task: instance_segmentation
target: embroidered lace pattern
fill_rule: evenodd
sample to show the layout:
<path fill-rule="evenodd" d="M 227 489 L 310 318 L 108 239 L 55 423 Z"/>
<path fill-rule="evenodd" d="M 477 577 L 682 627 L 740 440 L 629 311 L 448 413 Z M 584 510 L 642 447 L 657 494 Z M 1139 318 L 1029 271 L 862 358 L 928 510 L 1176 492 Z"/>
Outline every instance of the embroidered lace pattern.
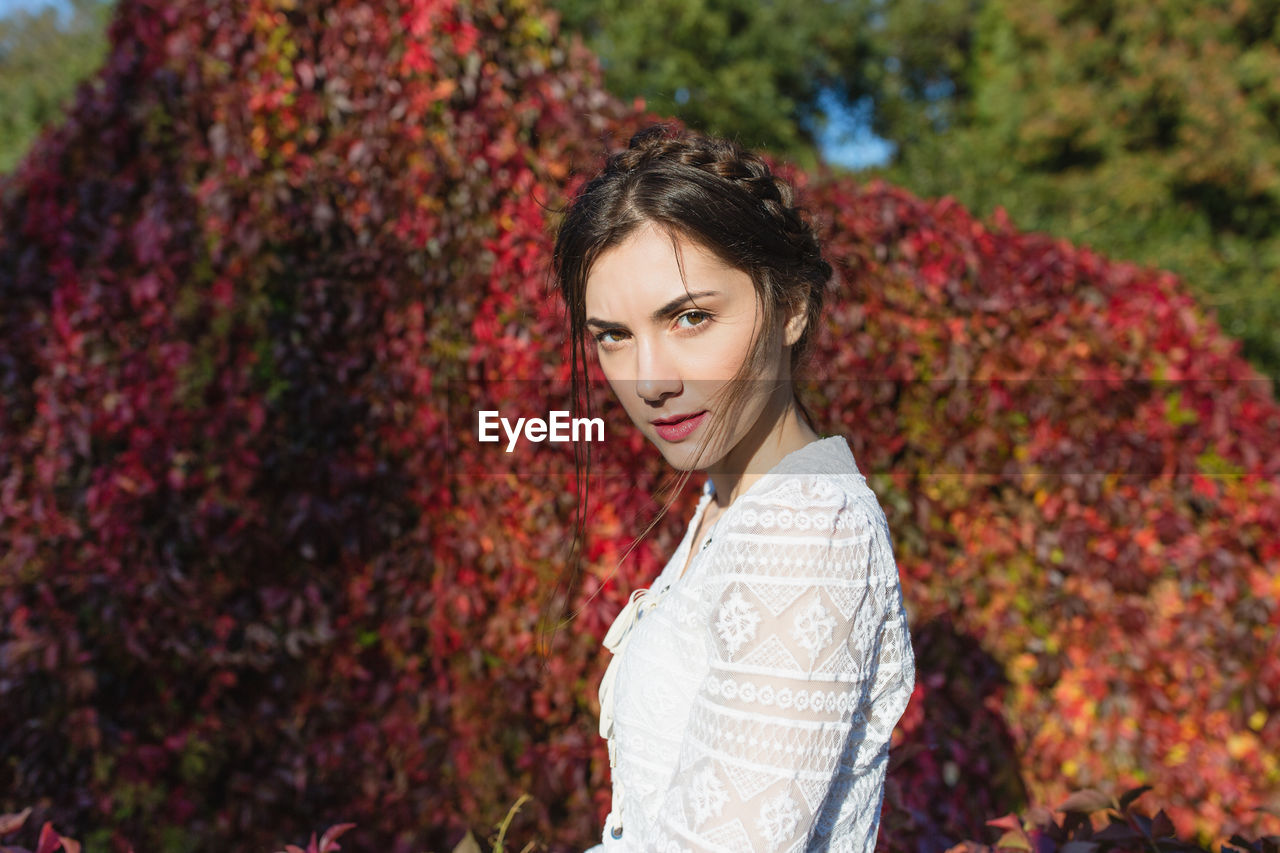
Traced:
<path fill-rule="evenodd" d="M 717 522 L 683 578 L 678 576 L 692 543 L 692 533 L 714 492 L 709 479 L 682 543 L 655 583 L 619 654 L 611 704 L 617 797 L 600 846 L 605 851 L 872 851 L 876 841 L 890 737 L 914 687 L 915 669 L 898 573 L 883 510 L 857 468 L 844 437 L 822 438 L 788 455 L 733 502 Z"/>

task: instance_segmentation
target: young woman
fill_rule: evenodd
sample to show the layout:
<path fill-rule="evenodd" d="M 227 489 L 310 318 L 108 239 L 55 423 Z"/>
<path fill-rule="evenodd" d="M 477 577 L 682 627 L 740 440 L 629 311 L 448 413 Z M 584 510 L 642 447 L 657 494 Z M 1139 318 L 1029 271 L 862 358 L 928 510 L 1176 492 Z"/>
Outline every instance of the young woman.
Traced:
<path fill-rule="evenodd" d="M 699 470 L 708 475 L 682 542 L 651 586 L 636 590 L 604 639 L 613 656 L 600 687 L 601 733 L 609 742 L 614 803 L 595 851 L 872 851 L 876 842 L 890 736 L 914 686 L 914 658 L 886 519 L 842 436 L 820 437 L 791 379 L 815 332 L 831 270 L 784 182 L 758 157 L 727 141 L 658 127 L 641 132 L 581 191 L 567 212 L 558 234 L 553 264 L 571 327 L 575 386 L 585 378 L 588 341 L 604 375 L 633 422 L 684 478 Z"/>

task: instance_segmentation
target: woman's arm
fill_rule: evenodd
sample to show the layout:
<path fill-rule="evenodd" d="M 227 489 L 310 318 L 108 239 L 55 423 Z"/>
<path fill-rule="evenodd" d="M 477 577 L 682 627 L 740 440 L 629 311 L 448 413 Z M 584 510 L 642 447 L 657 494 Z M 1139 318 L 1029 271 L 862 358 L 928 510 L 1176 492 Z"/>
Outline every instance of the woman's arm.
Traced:
<path fill-rule="evenodd" d="M 703 603 L 711 668 L 694 701 L 677 768 L 663 804 L 654 850 L 803 851 L 813 837 L 827 837 L 835 826 L 858 837 L 864 850 L 875 848 L 889 738 L 914 685 L 914 664 L 896 566 L 883 513 L 869 489 L 837 488 L 821 477 L 787 488 L 784 511 L 774 490 L 742 498 L 746 503 L 731 527 L 718 533 Z M 836 786 L 841 765 L 850 769 Z"/>

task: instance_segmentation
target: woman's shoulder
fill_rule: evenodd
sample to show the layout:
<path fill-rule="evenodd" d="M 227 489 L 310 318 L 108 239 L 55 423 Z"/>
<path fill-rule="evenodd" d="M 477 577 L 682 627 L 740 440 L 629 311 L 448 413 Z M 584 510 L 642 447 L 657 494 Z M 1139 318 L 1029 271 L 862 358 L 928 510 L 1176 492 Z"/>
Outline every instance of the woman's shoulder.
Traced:
<path fill-rule="evenodd" d="M 873 575 L 887 578 L 896 573 L 885 514 L 856 464 L 846 439 L 834 436 L 815 441 L 790 456 L 761 479 L 727 511 L 715 535 L 719 545 L 712 554 L 708 577 L 752 575 L 795 582 L 848 584 L 862 582 Z"/>
<path fill-rule="evenodd" d="M 884 512 L 857 465 L 848 442 L 842 435 L 822 437 L 790 454 L 761 478 L 738 502 L 737 513 L 727 513 L 726 527 L 742 530 L 768 528 L 774 530 L 789 529 L 798 533 L 825 531 L 857 535 L 884 526 Z"/>
<path fill-rule="evenodd" d="M 840 505 L 855 497 L 860 498 L 872 494 L 857 464 L 846 437 L 838 435 L 822 437 L 787 455 L 772 469 L 763 475 L 755 488 L 748 492 L 749 503 L 798 509 Z"/>

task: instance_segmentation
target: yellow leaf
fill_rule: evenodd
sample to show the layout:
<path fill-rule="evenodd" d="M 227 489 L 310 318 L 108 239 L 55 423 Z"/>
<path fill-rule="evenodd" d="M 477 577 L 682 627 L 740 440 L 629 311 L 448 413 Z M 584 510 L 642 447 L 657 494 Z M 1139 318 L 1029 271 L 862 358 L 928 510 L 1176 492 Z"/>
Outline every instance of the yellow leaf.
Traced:
<path fill-rule="evenodd" d="M 997 848 L 1012 848 L 1026 850 L 1032 849 L 1022 833 L 1010 830 L 1004 833 L 995 846 Z"/>
<path fill-rule="evenodd" d="M 1249 753 L 1253 752 L 1256 744 L 1256 739 L 1251 733 L 1237 733 L 1230 736 L 1227 740 L 1227 750 L 1229 755 L 1235 760 L 1239 760 Z"/>

